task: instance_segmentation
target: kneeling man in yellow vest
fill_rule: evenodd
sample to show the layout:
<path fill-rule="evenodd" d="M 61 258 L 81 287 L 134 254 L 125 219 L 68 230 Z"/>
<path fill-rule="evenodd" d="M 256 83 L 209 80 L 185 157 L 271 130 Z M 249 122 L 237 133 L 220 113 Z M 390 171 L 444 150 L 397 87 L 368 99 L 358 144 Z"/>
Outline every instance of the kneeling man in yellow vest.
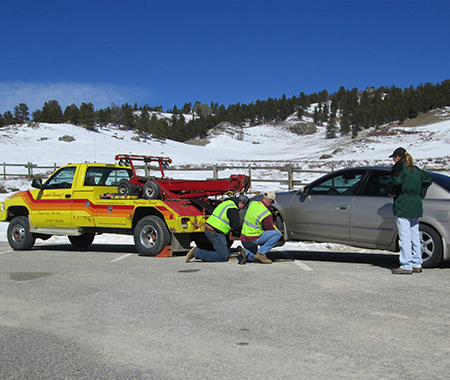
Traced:
<path fill-rule="evenodd" d="M 251 201 L 245 216 L 240 239 L 245 249 L 246 257 L 247 261 L 253 261 L 268 264 L 273 262 L 265 256 L 276 244 L 282 236 L 282 232 L 275 228 L 272 214 L 269 209 L 272 204 L 276 203 L 276 194 L 272 191 L 265 191 L 262 201 Z"/>
<path fill-rule="evenodd" d="M 214 210 L 212 214 L 208 219 L 204 232 L 207 238 L 213 244 L 213 252 L 195 247 L 190 250 L 186 257 L 186 263 L 195 258 L 209 262 L 222 262 L 227 261 L 230 255 L 228 234 L 229 235 L 232 228 L 234 233 L 241 233 L 242 226 L 239 215 L 239 210 L 245 207 L 250 199 L 245 195 L 240 193 L 239 197 L 232 197 L 218 205 Z M 242 255 L 244 254 L 244 249 L 240 246 L 239 250 Z"/>

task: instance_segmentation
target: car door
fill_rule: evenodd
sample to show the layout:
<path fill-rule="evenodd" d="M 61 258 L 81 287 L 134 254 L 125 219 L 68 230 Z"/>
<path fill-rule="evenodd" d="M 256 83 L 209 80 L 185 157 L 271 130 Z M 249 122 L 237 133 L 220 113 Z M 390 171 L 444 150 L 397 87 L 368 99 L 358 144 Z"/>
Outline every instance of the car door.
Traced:
<path fill-rule="evenodd" d="M 352 170 L 350 171 L 343 171 L 326 176 L 321 180 L 314 182 L 311 186 L 307 188 L 306 193 L 300 193 L 292 200 L 290 211 L 290 220 L 288 228 L 292 234 L 291 238 L 298 240 L 333 241 L 338 242 L 344 242 L 349 240 L 350 236 L 349 228 L 350 216 L 353 201 L 356 193 L 365 174 L 364 170 Z"/>
<path fill-rule="evenodd" d="M 391 174 L 389 170 L 377 169 L 372 169 L 360 193 L 353 201 L 350 219 L 350 237 L 352 242 L 356 242 L 371 245 L 376 248 L 386 248 L 394 243 L 394 239 L 396 234 L 396 224 L 395 217 L 393 213 L 393 198 L 388 196 L 388 184 Z"/>
<path fill-rule="evenodd" d="M 30 217 L 34 226 L 38 228 L 73 228 L 72 211 L 72 201 L 73 191 L 72 186 L 76 170 L 75 166 L 62 168 L 53 174 L 46 182 L 41 190 L 31 192 L 36 196 L 32 201 L 30 208 Z"/>

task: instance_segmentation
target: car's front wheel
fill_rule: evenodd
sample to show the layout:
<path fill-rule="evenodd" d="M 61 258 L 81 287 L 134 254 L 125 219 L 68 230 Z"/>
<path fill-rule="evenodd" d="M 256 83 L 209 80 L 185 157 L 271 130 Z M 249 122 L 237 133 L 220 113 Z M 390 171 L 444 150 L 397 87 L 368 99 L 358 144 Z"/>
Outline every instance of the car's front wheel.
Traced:
<path fill-rule="evenodd" d="M 18 216 L 13 219 L 9 224 L 7 232 L 8 241 L 11 247 L 15 250 L 28 250 L 32 248 L 35 242 L 36 237 L 31 233 L 28 218 L 24 216 Z"/>
<path fill-rule="evenodd" d="M 424 224 L 420 224 L 420 236 L 422 253 L 423 265 L 424 268 L 428 268 L 435 267 L 439 264 L 442 259 L 443 253 L 443 247 L 442 240 L 438 233 L 433 228 L 429 226 Z"/>

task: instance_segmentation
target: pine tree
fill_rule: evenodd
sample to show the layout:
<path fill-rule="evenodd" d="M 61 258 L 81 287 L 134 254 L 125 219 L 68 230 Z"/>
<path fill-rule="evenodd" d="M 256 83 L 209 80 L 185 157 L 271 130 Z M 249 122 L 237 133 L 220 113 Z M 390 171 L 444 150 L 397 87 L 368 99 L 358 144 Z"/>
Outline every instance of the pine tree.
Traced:
<path fill-rule="evenodd" d="M 66 107 L 65 111 L 64 112 L 64 121 L 70 123 L 74 125 L 79 125 L 79 108 L 74 104 L 71 105 Z"/>
<path fill-rule="evenodd" d="M 4 125 L 10 125 L 14 124 L 14 119 L 15 121 L 13 114 L 12 115 L 11 111 L 6 111 L 3 115 Z"/>
<path fill-rule="evenodd" d="M 28 106 L 24 103 L 19 103 L 19 105 L 14 107 L 14 117 L 16 121 L 16 122 L 21 124 L 25 122 L 26 121 L 30 121 L 29 113 L 29 109 Z"/>
<path fill-rule="evenodd" d="M 79 116 L 79 121 L 82 126 L 89 130 L 94 130 L 95 128 L 95 114 L 94 107 L 92 103 L 82 103 L 80 107 Z"/>
<path fill-rule="evenodd" d="M 58 101 L 56 100 L 51 100 L 48 102 L 44 103 L 40 117 L 43 120 L 39 120 L 42 122 L 51 123 L 63 123 L 64 121 L 63 113 Z"/>
<path fill-rule="evenodd" d="M 336 136 L 337 129 L 336 120 L 335 118 L 331 118 L 327 124 L 326 130 L 327 132 L 326 137 L 329 138 L 335 138 Z"/>
<path fill-rule="evenodd" d="M 111 117 L 111 111 L 110 107 L 105 108 L 107 109 L 99 109 L 96 113 L 96 123 L 101 127 L 105 127 L 112 122 Z"/>

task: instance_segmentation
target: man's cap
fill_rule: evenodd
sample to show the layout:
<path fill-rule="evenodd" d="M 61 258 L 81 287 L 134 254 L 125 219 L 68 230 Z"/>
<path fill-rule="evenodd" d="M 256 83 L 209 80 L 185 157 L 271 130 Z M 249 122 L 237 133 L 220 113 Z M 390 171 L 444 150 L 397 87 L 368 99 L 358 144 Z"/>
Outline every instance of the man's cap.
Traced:
<path fill-rule="evenodd" d="M 249 200 L 249 198 L 244 194 L 240 194 L 238 198 L 240 199 L 238 200 L 242 202 L 246 205 L 248 204 Z"/>
<path fill-rule="evenodd" d="M 404 157 L 406 153 L 406 150 L 404 148 L 400 147 L 394 150 L 393 154 L 388 157 L 391 158 L 395 156 Z"/>
<path fill-rule="evenodd" d="M 276 203 L 276 194 L 272 191 L 267 191 L 264 193 L 264 197 L 268 199 L 273 200 L 274 203 Z"/>

